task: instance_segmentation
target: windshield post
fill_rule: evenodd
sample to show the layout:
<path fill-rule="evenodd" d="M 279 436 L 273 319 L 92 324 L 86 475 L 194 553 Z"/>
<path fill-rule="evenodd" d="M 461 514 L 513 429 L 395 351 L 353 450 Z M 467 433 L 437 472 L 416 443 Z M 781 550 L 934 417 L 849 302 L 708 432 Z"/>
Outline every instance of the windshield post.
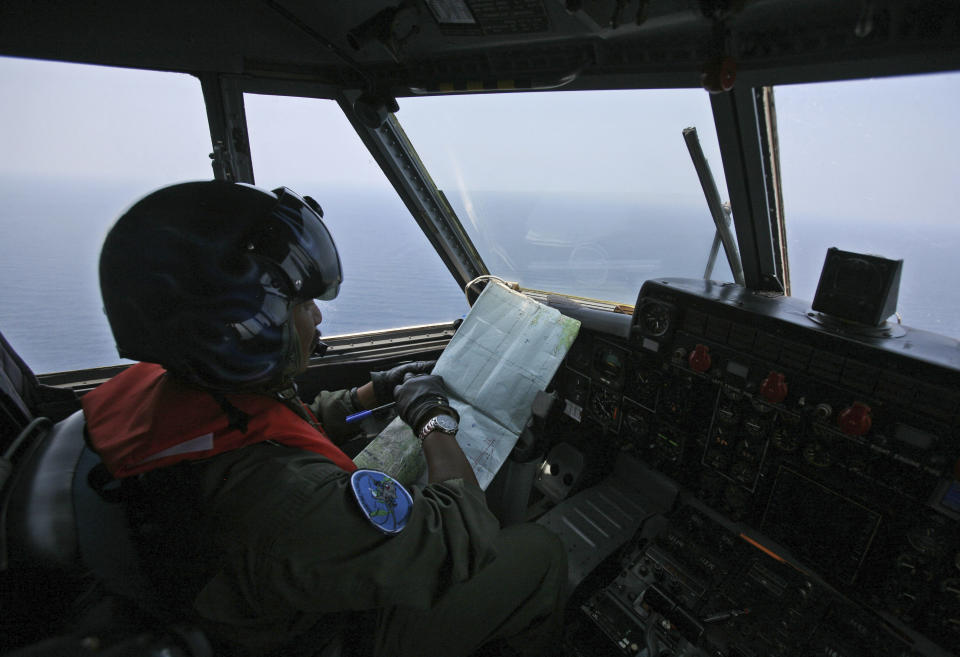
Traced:
<path fill-rule="evenodd" d="M 212 144 L 211 161 L 215 179 L 231 182 L 255 183 L 249 144 L 242 90 L 234 80 L 214 73 L 197 74 L 200 81 L 206 109 Z"/>
<path fill-rule="evenodd" d="M 351 98 L 345 95 L 338 99 L 341 108 L 367 148 L 380 166 L 461 288 L 473 279 L 490 273 L 453 209 L 430 175 L 394 114 L 389 114 L 378 128 L 370 128 L 357 113 Z"/>
<path fill-rule="evenodd" d="M 765 110 L 765 96 L 761 88 L 742 85 L 730 91 L 710 96 L 736 232 L 744 267 L 744 280 L 748 288 L 773 292 L 788 293 L 786 252 L 781 243 L 783 217 L 773 196 L 775 190 L 779 190 L 779 169 L 770 165 L 775 149 L 770 149 L 770 141 L 776 126 L 769 123 L 773 116 Z"/>
<path fill-rule="evenodd" d="M 772 199 L 771 214 L 772 234 L 777 260 L 780 264 L 781 278 L 785 295 L 791 295 L 791 288 L 784 209 L 780 169 L 779 142 L 773 86 L 763 86 L 757 100 L 763 131 L 760 136 L 765 164 L 769 173 L 766 179 L 768 198 Z"/>

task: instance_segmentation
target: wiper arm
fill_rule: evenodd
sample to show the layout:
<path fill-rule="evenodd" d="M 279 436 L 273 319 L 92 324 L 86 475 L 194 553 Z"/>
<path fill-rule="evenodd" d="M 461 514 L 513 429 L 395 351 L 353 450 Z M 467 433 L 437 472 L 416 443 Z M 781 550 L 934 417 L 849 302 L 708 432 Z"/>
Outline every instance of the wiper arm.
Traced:
<path fill-rule="evenodd" d="M 683 136 L 691 156 L 706 198 L 707 204 L 716 226 L 716 231 L 704 278 L 709 278 L 712 272 L 719 246 L 722 243 L 735 282 L 740 285 L 745 285 L 743 268 L 739 253 L 731 226 L 730 206 L 724 207 L 720 199 L 716 184 L 702 150 L 695 126 L 683 129 Z"/>
<path fill-rule="evenodd" d="M 703 278 L 708 280 L 711 278 L 721 243 L 721 236 L 720 231 L 716 231 L 714 236 L 707 262 Z M 729 203 L 722 203 L 722 209 L 724 216 L 724 221 L 727 226 L 730 226 L 732 212 Z"/>

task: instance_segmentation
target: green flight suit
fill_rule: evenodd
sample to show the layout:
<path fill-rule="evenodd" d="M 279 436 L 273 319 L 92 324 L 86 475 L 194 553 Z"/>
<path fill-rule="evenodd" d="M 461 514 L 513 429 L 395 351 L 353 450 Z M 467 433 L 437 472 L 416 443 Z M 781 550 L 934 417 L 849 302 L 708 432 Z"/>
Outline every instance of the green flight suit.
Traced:
<path fill-rule="evenodd" d="M 375 655 L 464 656 L 492 638 L 505 638 L 515 647 L 535 654 L 558 635 L 566 578 L 565 551 L 557 538 L 539 525 L 521 525 L 501 530 L 478 487 L 458 479 L 411 489 L 415 503 L 407 526 L 399 535 L 383 535 L 364 515 L 349 486 L 349 475 L 318 454 L 267 442 L 149 473 L 141 483 L 148 517 L 176 520 L 157 525 L 145 548 L 156 579 L 167 584 L 163 593 L 191 607 L 201 625 L 219 642 L 257 654 L 290 654 L 294 644 L 301 654 L 310 654 L 310 642 L 318 644 L 344 620 L 341 612 L 369 612 L 347 621 L 353 634 L 365 635 Z M 338 429 L 337 419 L 354 410 L 347 393 L 323 393 L 314 405 L 321 420 Z"/>

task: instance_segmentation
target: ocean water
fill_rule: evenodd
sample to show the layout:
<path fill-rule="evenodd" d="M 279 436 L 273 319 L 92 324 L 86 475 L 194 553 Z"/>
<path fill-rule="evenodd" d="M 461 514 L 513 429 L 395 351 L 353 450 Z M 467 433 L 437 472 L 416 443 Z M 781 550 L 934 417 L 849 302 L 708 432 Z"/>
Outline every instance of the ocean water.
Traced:
<path fill-rule="evenodd" d="M 134 183 L 109 185 L 63 181 L 0 181 L 0 330 L 34 371 L 42 373 L 123 363 L 117 354 L 99 294 L 98 263 L 101 244 L 113 222 L 131 203 L 153 187 Z M 320 328 L 325 336 L 455 320 L 470 310 L 463 293 L 397 197 L 353 191 L 322 198 L 326 220 L 340 251 L 345 279 L 337 299 L 320 303 L 324 318 Z"/>
<path fill-rule="evenodd" d="M 643 207 L 634 203 L 576 195 L 569 198 L 486 192 L 473 194 L 469 213 L 462 198 L 451 199 L 491 271 L 525 286 L 633 304 L 645 279 L 666 276 L 702 276 L 712 235 L 710 219 L 701 208 Z M 0 180 L 0 330 L 38 374 L 120 363 L 100 301 L 97 273 L 99 250 L 106 232 L 126 206 L 152 188 L 141 183 L 94 184 L 80 180 Z M 329 192 L 320 200 L 343 261 L 345 280 L 337 299 L 321 303 L 325 336 L 453 320 L 468 312 L 464 296 L 402 203 L 392 194 L 346 188 Z M 905 324 L 960 337 L 960 289 L 954 282 L 954 263 L 960 250 L 960 226 L 845 225 L 825 218 L 788 217 L 788 236 L 794 297 L 812 298 L 828 246 L 905 259 L 899 306 Z M 721 252 L 713 278 L 731 280 Z"/>

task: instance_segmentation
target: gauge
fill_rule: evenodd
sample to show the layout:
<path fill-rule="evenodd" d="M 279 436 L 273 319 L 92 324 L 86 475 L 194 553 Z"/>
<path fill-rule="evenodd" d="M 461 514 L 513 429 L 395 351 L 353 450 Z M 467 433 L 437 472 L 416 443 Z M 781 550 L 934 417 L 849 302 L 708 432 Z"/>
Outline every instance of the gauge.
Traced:
<path fill-rule="evenodd" d="M 718 405 L 717 414 L 718 420 L 723 424 L 727 426 L 734 426 L 738 424 L 740 419 L 740 412 L 737 404 L 727 401 L 723 401 Z"/>
<path fill-rule="evenodd" d="M 619 397 L 615 392 L 601 387 L 597 387 L 591 396 L 590 405 L 591 415 L 604 424 L 613 424 L 618 420 L 619 414 Z"/>
<path fill-rule="evenodd" d="M 633 381 L 637 386 L 644 387 L 651 385 L 655 385 L 656 375 L 656 371 L 643 368 L 639 368 L 634 371 Z"/>
<path fill-rule="evenodd" d="M 624 422 L 626 431 L 634 438 L 643 438 L 648 433 L 650 426 L 646 414 L 638 410 L 630 410 L 624 413 Z"/>
<path fill-rule="evenodd" d="M 618 386 L 622 383 L 627 352 L 612 345 L 598 341 L 593 356 L 592 368 L 597 377 L 601 378 L 609 385 Z"/>
<path fill-rule="evenodd" d="M 623 366 L 619 355 L 611 350 L 601 349 L 598 352 L 594 362 L 594 368 L 600 375 L 610 379 L 614 379 L 618 378 Z"/>
<path fill-rule="evenodd" d="M 658 303 L 647 303 L 641 309 L 639 315 L 639 323 L 645 333 L 652 336 L 660 336 L 666 333 L 670 326 L 670 309 L 665 305 Z"/>
<path fill-rule="evenodd" d="M 778 427 L 773 433 L 771 439 L 774 445 L 779 449 L 786 452 L 792 452 L 796 450 L 798 446 L 798 441 L 795 433 L 786 427 Z"/>
<path fill-rule="evenodd" d="M 796 450 L 799 444 L 798 438 L 801 428 L 801 419 L 792 413 L 777 413 L 776 426 L 771 436 L 771 440 L 775 447 L 786 452 L 792 452 Z"/>
<path fill-rule="evenodd" d="M 906 537 L 911 546 L 920 553 L 938 557 L 946 551 L 947 542 L 937 530 L 937 528 L 927 524 L 915 527 L 907 532 Z"/>
<path fill-rule="evenodd" d="M 816 467 L 826 467 L 830 465 L 832 460 L 829 450 L 822 443 L 814 441 L 803 448 L 803 456 L 808 463 Z"/>
<path fill-rule="evenodd" d="M 649 363 L 642 359 L 632 359 L 626 394 L 632 399 L 648 409 L 654 410 L 659 391 L 662 386 L 662 379 L 657 364 Z"/>

